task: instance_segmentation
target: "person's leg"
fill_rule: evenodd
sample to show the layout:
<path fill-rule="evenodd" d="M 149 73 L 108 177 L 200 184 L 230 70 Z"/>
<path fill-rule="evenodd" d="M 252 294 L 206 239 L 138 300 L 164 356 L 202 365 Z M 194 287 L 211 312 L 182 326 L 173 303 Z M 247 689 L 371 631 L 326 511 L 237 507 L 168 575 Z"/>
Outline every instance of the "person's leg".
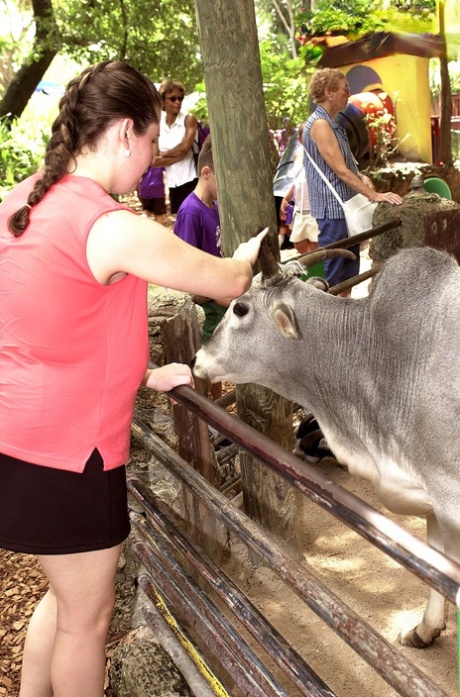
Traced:
<path fill-rule="evenodd" d="M 276 214 L 277 218 L 278 230 L 278 239 L 280 251 L 283 246 L 286 240 L 289 236 L 289 228 L 285 221 L 280 219 L 280 210 L 283 196 L 276 196 L 275 194 L 274 198 Z"/>
<path fill-rule="evenodd" d="M 37 608 L 28 631 L 24 654 L 20 697 L 103 697 L 104 691 L 105 656 L 105 641 L 113 609 L 115 594 L 115 577 L 121 545 L 109 549 L 68 555 L 43 555 L 38 558 L 52 588 Z"/>
<path fill-rule="evenodd" d="M 153 216 L 152 207 L 151 209 L 152 200 L 150 199 L 146 199 L 139 196 L 138 197 L 140 202 L 142 206 L 142 215 L 146 217 L 152 218 Z"/>
<path fill-rule="evenodd" d="M 308 239 L 304 239 L 304 240 L 294 243 L 294 247 L 299 254 L 305 254 L 315 250 L 318 248 L 318 243 L 312 241 Z"/>
<path fill-rule="evenodd" d="M 56 600 L 53 592 L 49 589 L 35 609 L 28 627 L 23 657 L 22 667 L 20 697 L 25 697 L 32 694 L 36 697 L 52 697 L 53 693 L 50 668 L 56 630 Z"/>
<path fill-rule="evenodd" d="M 152 200 L 152 208 L 151 208 L 155 221 L 160 224 L 163 225 L 165 221 L 166 211 L 166 205 L 165 198 L 156 198 Z"/>
<path fill-rule="evenodd" d="M 325 275 L 330 287 L 332 287 L 358 274 L 360 261 L 359 250 L 359 246 L 349 249 L 355 254 L 356 258 L 352 260 L 339 257 L 324 261 Z M 321 219 L 317 221 L 320 231 L 318 238 L 319 247 L 322 247 L 348 237 L 348 231 L 346 225 L 345 219 Z"/>

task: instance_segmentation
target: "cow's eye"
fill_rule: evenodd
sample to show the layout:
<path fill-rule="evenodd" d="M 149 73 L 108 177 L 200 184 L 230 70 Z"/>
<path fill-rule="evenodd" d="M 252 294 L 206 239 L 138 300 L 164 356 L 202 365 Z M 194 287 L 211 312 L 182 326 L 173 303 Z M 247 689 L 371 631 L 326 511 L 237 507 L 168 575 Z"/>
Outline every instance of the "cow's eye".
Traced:
<path fill-rule="evenodd" d="M 234 314 L 241 317 L 247 314 L 248 312 L 248 307 L 244 304 L 240 302 L 238 302 L 234 305 L 233 310 Z"/>

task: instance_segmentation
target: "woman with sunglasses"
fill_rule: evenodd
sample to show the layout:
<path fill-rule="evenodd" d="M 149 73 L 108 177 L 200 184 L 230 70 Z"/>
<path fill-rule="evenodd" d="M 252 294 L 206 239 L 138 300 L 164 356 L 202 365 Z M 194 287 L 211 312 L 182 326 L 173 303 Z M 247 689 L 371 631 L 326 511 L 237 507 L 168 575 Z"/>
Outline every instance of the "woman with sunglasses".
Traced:
<path fill-rule="evenodd" d="M 196 167 L 192 147 L 197 131 L 197 120 L 193 114 L 187 114 L 182 111 L 182 104 L 185 94 L 185 90 L 182 84 L 168 79 L 162 83 L 159 89 L 162 100 L 162 111 L 160 123 L 160 135 L 158 143 L 159 154 L 154 160 L 154 166 L 165 166 L 167 186 L 169 190 L 170 210 L 171 214 L 176 214 L 182 202 L 195 188 L 198 181 Z"/>

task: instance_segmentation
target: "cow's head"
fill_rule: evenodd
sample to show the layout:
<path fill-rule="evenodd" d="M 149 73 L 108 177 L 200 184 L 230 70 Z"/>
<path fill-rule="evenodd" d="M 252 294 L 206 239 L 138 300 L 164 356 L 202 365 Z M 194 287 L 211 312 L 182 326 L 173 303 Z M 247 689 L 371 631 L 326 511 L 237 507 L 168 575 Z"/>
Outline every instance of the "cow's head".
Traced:
<path fill-rule="evenodd" d="M 300 280 L 306 268 L 326 259 L 338 256 L 355 257 L 349 250 L 331 250 L 321 249 L 302 257 L 302 261 L 292 261 L 285 264 L 279 264 L 270 248 L 270 242 L 266 237 L 261 246 L 259 258 L 261 273 L 254 277 L 252 286 L 244 295 L 233 301 L 211 338 L 197 353 L 193 369 L 195 376 L 215 382 L 226 380 L 237 384 L 253 382 L 267 385 L 267 371 L 274 372 L 293 350 L 293 342 L 301 342 L 302 330 L 298 322 L 298 302 L 305 306 L 306 300 L 305 293 L 329 289 L 323 278 L 311 278 L 305 283 Z"/>

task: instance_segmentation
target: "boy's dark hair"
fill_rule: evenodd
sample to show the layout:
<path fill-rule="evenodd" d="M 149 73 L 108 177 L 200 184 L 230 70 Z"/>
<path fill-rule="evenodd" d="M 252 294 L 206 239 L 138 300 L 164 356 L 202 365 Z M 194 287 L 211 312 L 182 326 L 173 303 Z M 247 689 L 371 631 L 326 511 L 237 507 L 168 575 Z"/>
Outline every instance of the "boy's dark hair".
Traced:
<path fill-rule="evenodd" d="M 208 135 L 204 141 L 200 152 L 198 158 L 197 167 L 198 173 L 199 177 L 203 167 L 208 166 L 214 173 L 213 157 L 212 150 L 211 135 Z"/>

